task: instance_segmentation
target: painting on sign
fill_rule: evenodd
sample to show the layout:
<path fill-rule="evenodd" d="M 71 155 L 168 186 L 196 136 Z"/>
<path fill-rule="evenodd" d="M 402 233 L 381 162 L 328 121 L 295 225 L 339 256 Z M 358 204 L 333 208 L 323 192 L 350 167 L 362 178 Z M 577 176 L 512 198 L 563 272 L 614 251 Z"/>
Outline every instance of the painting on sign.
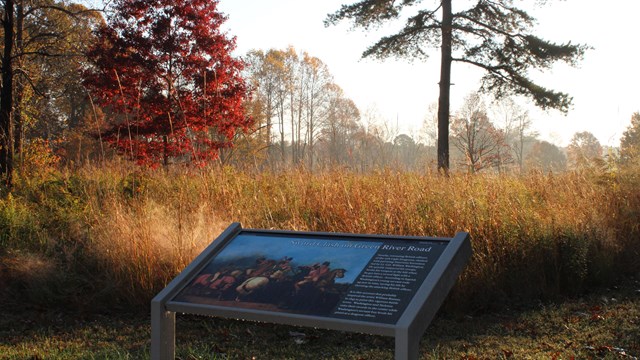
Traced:
<path fill-rule="evenodd" d="M 223 248 L 191 282 L 176 296 L 175 301 L 191 303 L 249 308 L 258 310 L 279 311 L 321 316 L 328 315 L 346 294 L 350 286 L 376 253 L 383 243 L 374 241 L 335 240 L 287 237 L 267 237 L 257 234 L 245 233 L 238 236 Z"/>

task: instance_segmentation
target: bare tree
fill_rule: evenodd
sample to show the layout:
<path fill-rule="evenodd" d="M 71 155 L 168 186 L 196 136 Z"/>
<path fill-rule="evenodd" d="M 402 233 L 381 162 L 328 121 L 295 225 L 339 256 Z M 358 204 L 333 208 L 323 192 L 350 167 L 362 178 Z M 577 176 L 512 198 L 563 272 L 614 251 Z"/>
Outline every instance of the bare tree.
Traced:
<path fill-rule="evenodd" d="M 304 85 L 303 90 L 305 94 L 305 100 L 304 104 L 306 133 L 306 143 L 308 147 L 308 166 L 311 171 L 314 167 L 314 147 L 320 128 L 323 116 L 326 115 L 326 110 L 328 99 L 328 87 L 333 83 L 333 79 L 326 65 L 319 59 L 304 53 L 302 64 L 303 71 L 307 80 Z"/>
<path fill-rule="evenodd" d="M 384 150 L 383 131 L 381 127 L 382 117 L 375 107 L 368 107 L 361 117 L 361 123 L 358 131 L 354 136 L 355 140 L 354 147 L 354 158 L 358 163 L 358 168 L 362 173 L 383 165 L 385 155 Z"/>
<path fill-rule="evenodd" d="M 331 84 L 326 87 L 329 93 L 327 112 L 322 128 L 320 136 L 320 140 L 326 144 L 328 162 L 333 165 L 340 164 L 346 164 L 350 162 L 350 156 L 353 152 L 353 148 L 354 136 L 359 129 L 358 121 L 360 116 L 359 111 L 355 104 L 352 100 L 345 97 L 343 90 L 337 85 Z"/>
<path fill-rule="evenodd" d="M 483 169 L 491 167 L 498 167 L 507 160 L 508 153 L 505 149 L 504 137 L 504 133 L 498 129 L 492 124 L 487 115 L 486 107 L 481 97 L 477 94 L 470 94 L 465 100 L 463 106 L 454 119 L 452 125 L 453 144 L 464 156 L 464 163 L 469 173 L 474 173 Z"/>
<path fill-rule="evenodd" d="M 505 138 L 505 143 L 509 145 L 514 155 L 519 170 L 523 172 L 524 164 L 524 158 L 525 146 L 536 139 L 537 132 L 531 130 L 532 122 L 528 111 L 523 108 L 510 98 L 504 98 L 497 101 L 492 107 L 494 118 L 502 122 L 502 128 Z"/>
<path fill-rule="evenodd" d="M 437 144 L 437 129 L 438 115 L 437 111 L 438 105 L 437 103 L 433 103 L 428 106 L 426 115 L 423 120 L 419 140 L 429 145 Z"/>

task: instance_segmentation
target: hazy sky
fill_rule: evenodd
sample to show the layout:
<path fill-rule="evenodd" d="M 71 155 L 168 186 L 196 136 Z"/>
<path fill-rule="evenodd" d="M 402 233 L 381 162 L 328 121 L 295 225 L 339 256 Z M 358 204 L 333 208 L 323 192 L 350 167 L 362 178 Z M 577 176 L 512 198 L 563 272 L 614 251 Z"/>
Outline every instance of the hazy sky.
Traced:
<path fill-rule="evenodd" d="M 326 15 L 338 9 L 341 4 L 354 2 L 345 0 L 221 0 L 219 9 L 230 17 L 225 26 L 231 35 L 237 36 L 238 55 L 242 55 L 251 49 L 285 48 L 290 45 L 320 59 L 327 64 L 337 83 L 363 112 L 374 107 L 392 125 L 398 123 L 400 131 L 415 134 L 419 131 L 430 104 L 438 101 L 439 51 L 435 49 L 431 58 L 424 62 L 360 60 L 361 53 L 382 35 L 391 33 L 383 31 L 368 34 L 359 29 L 351 31 L 348 24 L 324 28 L 323 21 Z M 558 43 L 569 41 L 586 44 L 595 48 L 587 53 L 579 68 L 558 66 L 550 72 L 533 76 L 544 86 L 567 92 L 574 97 L 574 107 L 566 117 L 557 111 L 543 112 L 531 107 L 530 113 L 540 137 L 565 146 L 576 131 L 590 131 L 605 145 L 617 146 L 622 133 L 629 124 L 632 113 L 640 110 L 640 31 L 637 26 L 637 18 L 640 14 L 640 0 L 613 0 L 606 2 L 575 0 L 561 1 L 549 1 L 547 6 L 533 9 L 532 13 L 538 20 L 537 35 Z M 465 65 L 454 64 L 452 75 L 452 111 L 457 109 L 465 96 L 477 89 L 481 73 Z M 436 0 L 424 0 L 425 5 Z"/>

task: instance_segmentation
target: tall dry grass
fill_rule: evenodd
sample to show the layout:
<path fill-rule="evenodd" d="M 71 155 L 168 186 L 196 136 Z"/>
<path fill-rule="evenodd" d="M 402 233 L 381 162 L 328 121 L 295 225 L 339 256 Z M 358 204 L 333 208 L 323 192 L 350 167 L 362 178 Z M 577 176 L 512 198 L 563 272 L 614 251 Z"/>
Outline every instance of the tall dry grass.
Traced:
<path fill-rule="evenodd" d="M 103 168 L 84 168 L 73 172 L 57 173 L 36 183 L 23 182 L 12 196 L 0 201 L 0 248 L 7 264 L 19 264 L 22 256 L 47 271 L 18 271 L 17 266 L 5 266 L 3 279 L 14 290 L 13 295 L 38 299 L 38 288 L 50 282 L 57 285 L 46 292 L 49 301 L 57 296 L 62 303 L 68 300 L 69 292 L 54 289 L 71 287 L 81 294 L 72 300 L 87 306 L 144 305 L 203 248 L 232 221 L 240 221 L 244 227 L 381 234 L 452 236 L 458 231 L 471 232 L 474 255 L 453 293 L 450 304 L 462 310 L 481 309 L 513 301 L 546 298 L 579 292 L 591 286 L 605 284 L 622 275 L 638 272 L 640 196 L 636 190 L 637 172 L 569 173 L 555 175 L 533 172 L 522 175 L 453 175 L 447 179 L 438 175 L 383 171 L 367 174 L 333 171 L 314 173 L 300 170 L 277 173 L 250 173 L 231 169 L 149 171 L 113 164 Z"/>
<path fill-rule="evenodd" d="M 556 175 L 533 172 L 523 175 L 491 175 L 471 176 L 459 174 L 446 178 L 432 174 L 419 174 L 385 171 L 366 175 L 338 172 L 308 173 L 260 174 L 253 177 L 231 172 L 219 178 L 227 186 L 220 187 L 213 196 L 224 200 L 231 218 L 251 227 L 384 234 L 439 236 L 452 236 L 458 231 L 467 231 L 472 234 L 474 255 L 456 291 L 458 304 L 483 308 L 491 304 L 520 299 L 543 298 L 580 292 L 589 286 L 608 283 L 623 273 L 639 271 L 633 259 L 639 255 L 638 222 L 640 199 L 634 183 L 614 174 L 568 173 Z"/>

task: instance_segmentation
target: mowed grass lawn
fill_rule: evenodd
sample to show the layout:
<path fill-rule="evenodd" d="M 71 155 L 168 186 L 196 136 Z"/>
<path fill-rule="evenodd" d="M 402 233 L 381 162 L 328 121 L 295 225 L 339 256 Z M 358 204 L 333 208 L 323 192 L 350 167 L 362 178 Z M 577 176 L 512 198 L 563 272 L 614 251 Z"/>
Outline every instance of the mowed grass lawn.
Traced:
<path fill-rule="evenodd" d="M 443 313 L 436 317 L 421 342 L 421 359 L 636 359 L 640 357 L 640 281 L 631 279 L 614 288 L 598 290 L 590 294 L 558 302 L 521 305 L 481 315 Z M 177 315 L 177 359 L 393 359 L 393 338 L 325 330 L 183 315 Z M 148 314 L 125 312 L 98 315 L 94 314 L 82 315 L 35 309 L 23 312 L 13 312 L 5 308 L 0 311 L 0 359 L 149 359 L 150 337 L 150 320 Z"/>

